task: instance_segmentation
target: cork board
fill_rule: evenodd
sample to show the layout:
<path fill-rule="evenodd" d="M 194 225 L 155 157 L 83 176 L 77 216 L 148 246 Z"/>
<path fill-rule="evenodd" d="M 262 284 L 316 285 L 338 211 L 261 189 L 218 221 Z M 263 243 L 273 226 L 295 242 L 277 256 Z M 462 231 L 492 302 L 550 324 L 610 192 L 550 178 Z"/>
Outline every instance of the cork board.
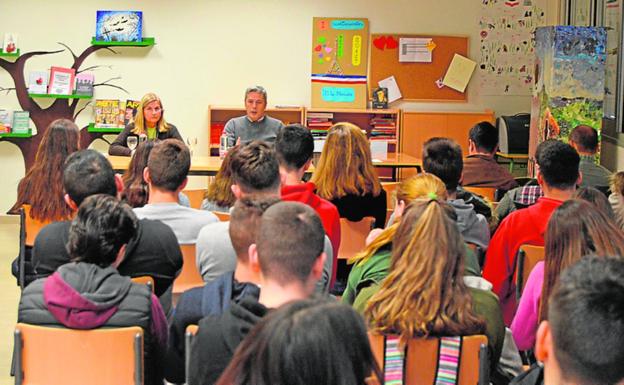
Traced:
<path fill-rule="evenodd" d="M 370 69 L 369 96 L 373 87 L 377 87 L 378 82 L 390 76 L 394 76 L 402 95 L 402 100 L 435 101 L 449 101 L 466 102 L 466 94 L 459 92 L 448 87 L 439 88 L 436 84 L 437 80 L 443 78 L 453 58 L 456 53 L 468 58 L 468 47 L 469 41 L 468 37 L 454 36 L 448 36 L 397 34 L 372 34 Z M 402 37 L 425 38 L 431 38 L 436 47 L 431 51 L 432 61 L 427 63 L 399 62 L 399 41 Z"/>

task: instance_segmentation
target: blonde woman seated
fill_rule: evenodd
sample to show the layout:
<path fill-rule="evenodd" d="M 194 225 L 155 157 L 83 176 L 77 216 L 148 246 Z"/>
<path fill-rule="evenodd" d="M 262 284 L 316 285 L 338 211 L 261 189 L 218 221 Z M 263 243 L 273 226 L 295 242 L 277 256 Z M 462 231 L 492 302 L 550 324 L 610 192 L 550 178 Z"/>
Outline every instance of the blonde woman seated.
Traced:
<path fill-rule="evenodd" d="M 386 212 L 386 194 L 379 181 L 373 165 L 369 142 L 366 136 L 358 126 L 350 123 L 337 123 L 330 128 L 318 165 L 315 170 L 311 180 L 316 186 L 316 193 L 336 206 L 341 218 L 345 218 L 351 221 L 358 221 L 367 216 L 375 217 L 375 228 L 383 228 L 385 224 Z"/>
<path fill-rule="evenodd" d="M 405 180 L 397 187 L 395 209 L 392 215 L 392 223 L 385 229 L 376 229 L 372 230 L 367 240 L 367 247 L 350 261 L 354 265 L 349 275 L 346 288 L 342 296 L 342 302 L 352 305 L 361 290 L 376 283 L 380 283 L 388 274 L 391 263 L 391 256 L 392 242 L 401 220 L 402 215 L 407 205 L 415 200 L 429 198 L 431 195 L 444 202 L 447 198 L 447 191 L 443 182 L 436 176 L 432 174 L 422 173 Z M 466 274 L 478 276 L 480 271 L 476 255 L 467 247 L 467 262 Z M 360 312 L 364 311 L 361 306 Z"/>
<path fill-rule="evenodd" d="M 364 313 L 372 332 L 398 334 L 403 342 L 413 337 L 444 336 L 458 336 L 478 334 L 485 334 L 488 339 L 489 355 L 492 371 L 496 367 L 501 353 L 504 336 L 504 327 L 498 299 L 492 292 L 468 287 L 464 282 L 465 245 L 456 225 L 451 218 L 454 209 L 440 199 L 415 200 L 406 208 L 393 240 L 391 268 L 385 280 L 363 290 L 356 300 L 356 306 L 365 306 Z"/>

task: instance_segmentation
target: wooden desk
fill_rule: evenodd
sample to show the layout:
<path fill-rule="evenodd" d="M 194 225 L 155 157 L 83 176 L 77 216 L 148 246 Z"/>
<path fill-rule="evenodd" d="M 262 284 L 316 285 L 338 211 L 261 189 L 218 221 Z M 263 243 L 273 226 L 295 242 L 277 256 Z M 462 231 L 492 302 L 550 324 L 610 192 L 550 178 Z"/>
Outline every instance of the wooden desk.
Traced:
<path fill-rule="evenodd" d="M 373 159 L 375 167 L 385 167 L 392 168 L 393 172 L 393 179 L 396 179 L 396 169 L 401 168 L 414 168 L 420 173 L 422 160 L 407 154 L 399 153 L 388 153 L 387 156 L 382 158 L 378 157 Z M 192 158 L 189 175 L 198 175 L 211 176 L 216 174 L 220 168 L 223 159 L 217 157 L 197 156 Z M 122 172 L 126 170 L 130 161 L 130 157 L 118 156 L 108 156 L 109 161 L 111 162 L 112 166 L 115 171 Z M 314 172 L 313 166 L 307 171 Z"/>
<path fill-rule="evenodd" d="M 515 160 L 527 160 L 528 162 L 528 154 L 509 154 L 498 152 L 496 154 L 497 156 L 505 159 L 509 159 L 510 163 L 509 168 L 509 172 L 512 173 L 515 164 Z"/>

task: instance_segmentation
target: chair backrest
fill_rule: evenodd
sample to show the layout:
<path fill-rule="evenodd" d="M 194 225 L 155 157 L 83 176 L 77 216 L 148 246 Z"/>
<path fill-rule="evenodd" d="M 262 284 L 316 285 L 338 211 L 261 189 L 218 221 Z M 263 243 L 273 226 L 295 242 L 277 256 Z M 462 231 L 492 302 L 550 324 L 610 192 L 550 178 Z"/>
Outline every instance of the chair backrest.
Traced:
<path fill-rule="evenodd" d="M 23 220 L 25 235 L 24 241 L 26 246 L 33 246 L 36 237 L 41 229 L 52 222 L 50 221 L 41 221 L 30 217 L 31 206 L 27 204 L 22 205 L 23 213 Z"/>
<path fill-rule="evenodd" d="M 183 265 L 180 273 L 173 282 L 173 294 L 179 294 L 193 287 L 203 286 L 204 282 L 202 276 L 201 276 L 196 264 L 196 248 L 195 244 L 185 244 L 180 246 L 183 257 Z"/>
<path fill-rule="evenodd" d="M 181 191 L 189 198 L 190 205 L 192 208 L 199 209 L 204 198 L 204 195 L 207 190 L 205 189 L 187 189 L 189 190 L 185 190 Z"/>
<path fill-rule="evenodd" d="M 463 385 L 474 384 L 485 385 L 489 383 L 487 345 L 487 337 L 483 335 L 443 338 L 415 338 L 408 340 L 405 355 L 396 354 L 399 349 L 395 349 L 393 354 L 392 349 L 397 347 L 398 337 L 369 333 L 369 340 L 373 354 L 382 372 L 388 378 L 396 365 L 401 363 L 397 359 L 405 358 L 404 365 L 398 365 L 403 368 L 402 378 L 395 372 L 393 376 L 397 380 L 396 384 L 434 384 L 438 383 Z M 450 363 L 454 354 L 458 355 L 458 361 L 454 368 Z M 446 377 L 449 373 L 457 375 L 456 380 Z M 442 376 L 446 378 L 441 382 L 434 381 Z"/>
<path fill-rule="evenodd" d="M 498 190 L 494 187 L 487 187 L 469 186 L 471 187 L 462 186 L 463 188 L 464 189 L 470 192 L 481 196 L 485 198 L 490 202 L 494 202 L 496 197 L 496 190 Z"/>
<path fill-rule="evenodd" d="M 191 347 L 194 337 L 197 333 L 198 329 L 198 325 L 191 324 L 187 326 L 185 334 L 185 373 L 186 383 L 189 383 L 190 365 Z"/>
<path fill-rule="evenodd" d="M 543 261 L 545 257 L 545 250 L 543 246 L 525 245 L 520 246 L 516 260 L 516 272 L 515 276 L 516 284 L 516 298 L 519 299 L 523 291 L 524 285 L 527 281 L 529 275 L 534 267 L 539 261 Z"/>
<path fill-rule="evenodd" d="M 132 327 L 84 330 L 69 329 L 60 327 L 48 327 L 17 323 L 14 335 L 14 355 L 16 367 L 15 376 L 15 385 L 42 384 L 54 384 L 75 385 L 90 384 L 95 385 L 116 384 L 139 385 L 143 384 L 143 331 L 139 326 Z"/>
<path fill-rule="evenodd" d="M 349 259 L 365 247 L 365 240 L 369 233 L 374 222 L 374 217 L 365 217 L 361 220 L 355 223 L 344 218 L 340 218 L 341 234 L 341 241 L 337 259 Z"/>
<path fill-rule="evenodd" d="M 212 211 L 213 215 L 214 213 L 220 221 L 224 221 L 226 222 L 230 220 L 230 214 L 229 212 L 225 213 L 227 212 Z"/>
<path fill-rule="evenodd" d="M 401 182 L 382 182 L 381 184 L 386 193 L 387 203 L 386 207 L 389 209 L 394 209 L 395 205 L 395 199 L 394 194 L 398 187 L 400 183 Z"/>
<path fill-rule="evenodd" d="M 131 277 L 131 281 L 135 283 L 146 285 L 147 285 L 153 293 L 154 289 L 154 279 L 150 276 L 145 276 Z"/>

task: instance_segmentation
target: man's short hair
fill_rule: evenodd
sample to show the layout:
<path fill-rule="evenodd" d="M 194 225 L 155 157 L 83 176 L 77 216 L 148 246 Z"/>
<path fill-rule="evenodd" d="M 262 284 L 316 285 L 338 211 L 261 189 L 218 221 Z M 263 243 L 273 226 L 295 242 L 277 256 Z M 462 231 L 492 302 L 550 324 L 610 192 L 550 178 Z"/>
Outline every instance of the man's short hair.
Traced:
<path fill-rule="evenodd" d="M 87 197 L 97 194 L 105 194 L 116 197 L 117 193 L 114 171 L 109 161 L 100 153 L 94 150 L 87 149 L 75 152 L 67 158 L 64 165 L 63 178 L 63 183 L 65 191 L 74 202 L 79 206 Z"/>
<path fill-rule="evenodd" d="M 578 153 L 570 145 L 554 139 L 549 139 L 539 144 L 536 150 L 536 160 L 539 167 L 539 171 L 548 186 L 559 189 L 568 189 L 574 187 L 579 175 L 579 166 L 580 158 Z"/>
<path fill-rule="evenodd" d="M 265 103 L 267 103 L 267 93 L 264 87 L 257 85 L 256 86 L 252 86 L 247 88 L 245 92 L 245 100 L 249 94 L 250 93 L 257 93 L 261 94 L 263 98 Z"/>
<path fill-rule="evenodd" d="M 489 153 L 493 153 L 497 146 L 498 146 L 499 136 L 498 130 L 490 122 L 484 121 L 478 123 L 471 128 L 469 132 L 469 139 L 474 143 L 476 147 L 479 151 L 483 151 Z"/>
<path fill-rule="evenodd" d="M 586 257 L 563 273 L 549 301 L 548 318 L 552 334 L 555 356 L 564 378 L 579 384 L 616 384 L 624 379 L 624 263 L 620 258 L 608 258 Z"/>
<path fill-rule="evenodd" d="M 283 127 L 278 133 L 275 145 L 276 153 L 280 165 L 291 171 L 300 169 L 312 158 L 314 149 L 314 140 L 310 130 L 300 124 L 293 124 Z"/>
<path fill-rule="evenodd" d="M 256 241 L 261 271 L 265 276 L 282 284 L 297 281 L 302 283 L 306 281 L 310 275 L 312 266 L 323 251 L 325 233 L 320 219 L 317 213 L 307 205 L 297 202 L 279 202 L 266 210 L 262 217 Z"/>
<path fill-rule="evenodd" d="M 130 206 L 109 195 L 97 194 L 86 198 L 80 207 L 70 227 L 67 248 L 72 261 L 77 261 L 91 263 L 103 267 L 108 267 L 115 261 L 121 247 L 129 242 L 131 238 L 135 236 L 138 220 Z"/>
<path fill-rule="evenodd" d="M 259 198 L 242 198 L 237 200 L 231 212 L 229 227 L 229 233 L 231 241 L 239 261 L 247 262 L 249 246 L 255 242 L 261 218 L 264 212 L 272 205 L 280 201 L 278 197 L 271 197 Z"/>
<path fill-rule="evenodd" d="M 279 165 L 276 157 L 274 148 L 265 142 L 261 141 L 253 141 L 245 145 L 241 145 L 239 149 L 232 155 L 231 164 L 234 183 L 240 187 L 241 191 L 247 194 L 267 192 L 274 192 L 279 190 L 280 182 Z"/>
<path fill-rule="evenodd" d="M 596 153 L 598 149 L 599 140 L 597 131 L 593 128 L 589 126 L 585 125 L 579 125 L 574 128 L 570 134 L 569 141 L 574 142 L 578 148 L 579 151 L 589 153 Z"/>
<path fill-rule="evenodd" d="M 190 152 L 187 146 L 179 140 L 175 139 L 167 139 L 154 146 L 149 156 L 147 165 L 152 185 L 158 188 L 170 191 L 176 191 L 183 183 L 187 178 L 190 167 Z"/>
<path fill-rule="evenodd" d="M 462 151 L 460 146 L 453 140 L 446 138 L 435 137 L 426 141 L 423 147 L 423 168 L 425 172 L 433 174 L 440 178 L 444 183 L 448 191 L 452 191 L 456 190 L 462 175 L 463 167 Z"/>

